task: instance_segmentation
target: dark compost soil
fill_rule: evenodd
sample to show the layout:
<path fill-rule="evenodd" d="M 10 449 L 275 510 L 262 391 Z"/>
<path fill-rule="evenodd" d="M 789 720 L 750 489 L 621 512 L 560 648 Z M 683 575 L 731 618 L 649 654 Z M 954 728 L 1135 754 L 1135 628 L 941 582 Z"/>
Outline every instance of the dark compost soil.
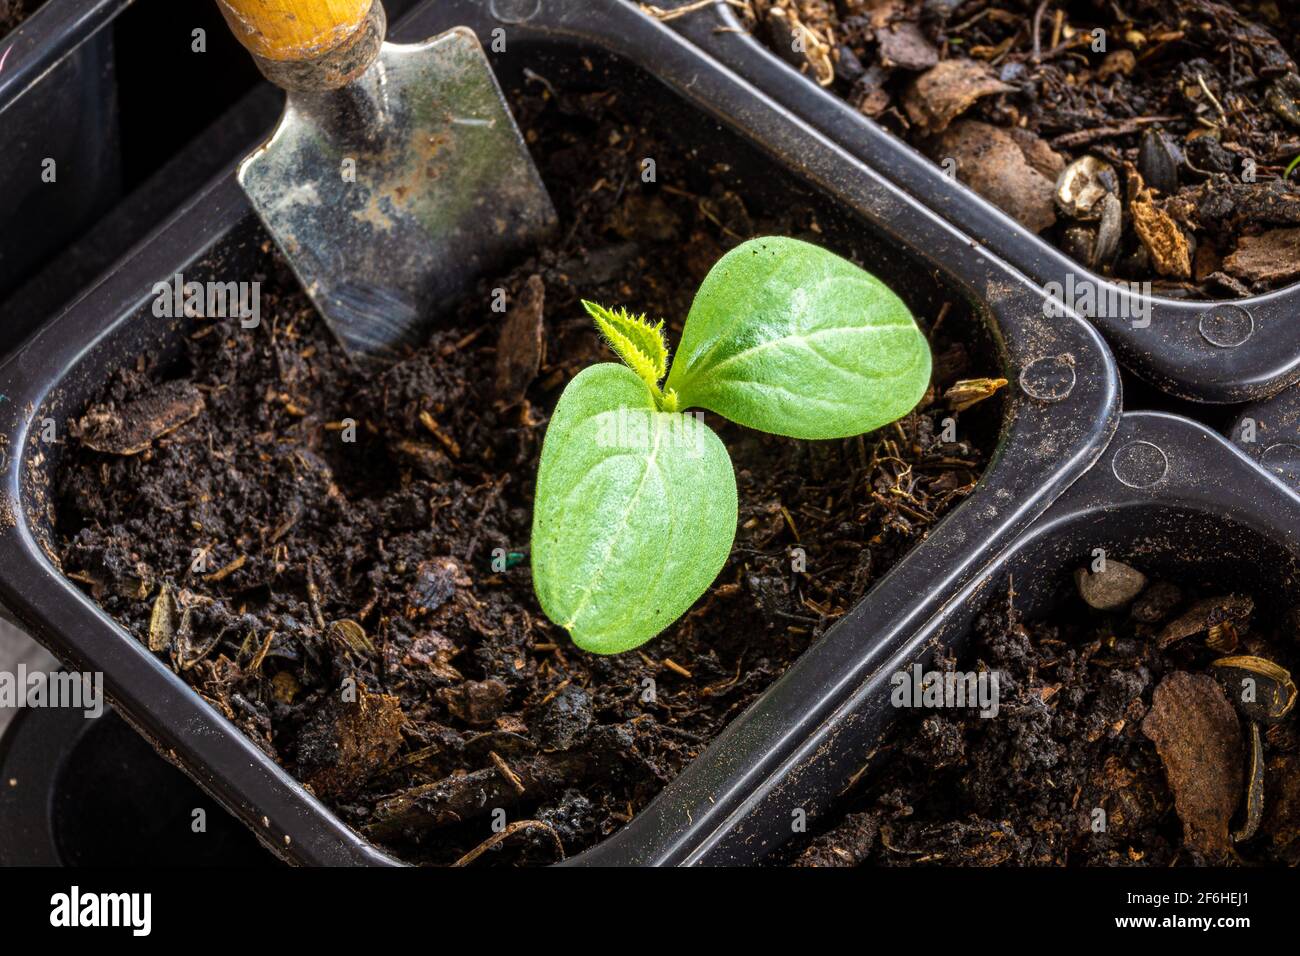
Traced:
<path fill-rule="evenodd" d="M 1016 610 L 1014 593 L 978 619 L 972 648 L 958 661 L 940 661 L 944 669 L 993 669 L 1001 675 L 1001 706 L 996 717 L 984 718 L 975 710 L 907 710 L 886 736 L 854 794 L 845 798 L 848 812 L 778 851 L 772 861 L 800 866 L 911 865 L 1155 866 L 1221 864 L 1296 865 L 1300 860 L 1300 728 L 1295 707 L 1278 723 L 1259 722 L 1261 775 L 1252 787 L 1253 722 L 1237 703 L 1236 674 L 1208 665 L 1229 655 L 1264 657 L 1294 673 L 1300 654 L 1295 638 L 1295 611 L 1269 622 L 1247 595 L 1185 590 L 1169 582 L 1154 582 L 1130 605 L 1109 613 L 1090 610 L 1077 596 L 1041 621 L 1025 622 Z M 1247 805 L 1252 798 L 1263 799 L 1252 833 Z"/>
<path fill-rule="evenodd" d="M 63 570 L 219 710 L 366 836 L 411 861 L 451 864 L 488 842 L 500 862 L 549 862 L 588 847 L 624 824 L 974 485 L 998 428 L 1001 400 L 985 401 L 964 414 L 956 442 L 941 441 L 946 389 L 973 370 L 952 318 L 935 333 L 936 388 L 917 412 L 878 433 L 843 442 L 799 443 L 747 431 L 710 417 L 732 452 L 740 490 L 740 527 L 732 556 L 714 586 L 687 616 L 639 651 L 605 659 L 580 652 L 537 609 L 527 560 L 532 488 L 547 417 L 567 380 L 590 363 L 612 360 L 577 304 L 581 296 L 665 316 L 676 339 L 697 284 L 723 251 L 752 234 L 789 234 L 820 241 L 818 215 L 793 194 L 780 204 L 758 204 L 733 189 L 734 172 L 645 129 L 642 99 L 604 88 L 561 93 L 539 78 L 513 104 L 561 214 L 559 242 L 483 288 L 427 346 L 372 380 L 351 368 L 267 242 L 260 280 L 264 283 L 262 324 L 251 332 L 226 319 L 188 322 L 180 367 L 148 356 L 116 373 L 98 401 L 77 420 L 57 477 L 57 525 Z M 495 287 L 508 290 L 511 309 L 504 321 L 487 307 Z M 640 158 L 658 157 L 658 184 L 641 183 Z M 795 547 L 806 552 L 807 572 L 791 570 Z M 499 834 L 491 828 L 496 807 L 512 822 Z M 354 700 L 340 699 L 350 677 L 361 686 Z"/>
<path fill-rule="evenodd" d="M 45 0 L 0 0 L 0 38 L 19 26 Z"/>
<path fill-rule="evenodd" d="M 1149 281 L 1166 294 L 1221 298 L 1260 293 L 1300 277 L 1300 187 L 1284 173 L 1300 149 L 1300 14 L 1288 3 L 1203 0 L 834 0 L 751 0 L 740 9 L 752 31 L 774 51 L 939 162 L 955 160 L 958 178 L 1095 271 L 1129 281 Z M 1117 202 L 1108 216 L 1095 198 L 1072 207 L 1053 200 L 1065 166 L 1089 156 L 1106 163 L 1087 175 Z"/>

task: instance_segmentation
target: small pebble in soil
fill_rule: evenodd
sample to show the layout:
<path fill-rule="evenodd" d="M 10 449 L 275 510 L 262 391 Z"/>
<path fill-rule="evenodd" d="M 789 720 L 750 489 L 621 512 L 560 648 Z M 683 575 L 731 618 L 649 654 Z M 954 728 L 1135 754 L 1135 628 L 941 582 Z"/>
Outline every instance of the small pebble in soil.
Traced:
<path fill-rule="evenodd" d="M 1106 559 L 1103 568 L 1097 572 L 1084 567 L 1075 571 L 1075 580 L 1080 596 L 1090 607 L 1101 610 L 1113 610 L 1127 605 L 1137 597 L 1147 585 L 1146 575 L 1134 568 L 1118 560 Z"/>

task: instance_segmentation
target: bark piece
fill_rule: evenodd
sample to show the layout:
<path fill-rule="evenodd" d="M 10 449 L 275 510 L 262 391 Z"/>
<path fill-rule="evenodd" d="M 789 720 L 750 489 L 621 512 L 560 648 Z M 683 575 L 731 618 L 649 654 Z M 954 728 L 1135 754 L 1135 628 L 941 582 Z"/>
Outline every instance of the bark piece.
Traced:
<path fill-rule="evenodd" d="M 1231 849 L 1230 822 L 1242 794 L 1243 752 L 1238 716 L 1216 681 L 1207 675 L 1179 672 L 1167 675 L 1154 692 L 1152 709 L 1142 724 L 1144 734 L 1154 742 L 1163 764 L 1187 844 L 1214 862 L 1225 862 Z"/>
<path fill-rule="evenodd" d="M 1045 176 L 1035 165 L 1043 165 L 1044 159 L 1035 148 L 1029 154 L 1020 139 L 1002 128 L 971 120 L 964 120 L 954 124 L 932 145 L 935 158 L 956 158 L 958 178 L 1034 232 L 1040 232 L 1056 222 L 1055 194 L 1055 176 Z"/>
<path fill-rule="evenodd" d="M 1147 197 L 1143 196 L 1129 204 L 1135 231 L 1150 255 L 1152 264 L 1160 275 L 1181 279 L 1191 279 L 1192 272 L 1190 248 L 1178 224 L 1163 210 L 1157 206 Z"/>
<path fill-rule="evenodd" d="M 1027 163 L 1036 171 L 1053 182 L 1057 180 L 1066 167 L 1065 157 L 1056 151 L 1043 139 L 1031 131 L 1017 127 L 1010 127 L 1007 132 L 1020 148 Z"/>
<path fill-rule="evenodd" d="M 1244 236 L 1240 238 L 1236 250 L 1224 260 L 1223 266 L 1226 271 L 1239 278 L 1253 282 L 1279 282 L 1288 281 L 1300 276 L 1300 228 L 1272 230 L 1257 236 Z"/>
<path fill-rule="evenodd" d="M 319 795 L 326 796 L 351 792 L 358 788 L 397 752 L 402 742 L 401 728 L 405 720 L 398 697 L 371 693 L 358 683 L 356 700 L 351 702 L 335 700 L 317 712 L 304 726 L 298 737 L 298 767 L 304 781 Z"/>
<path fill-rule="evenodd" d="M 1227 622 L 1238 622 L 1244 620 L 1253 612 L 1254 604 L 1250 596 L 1236 595 L 1200 599 L 1163 628 L 1157 639 L 1158 646 L 1163 649 L 1180 640 L 1209 630 L 1213 626 Z"/>
<path fill-rule="evenodd" d="M 456 687 L 440 689 L 437 696 L 447 707 L 452 716 L 470 725 L 479 726 L 491 724 L 503 710 L 508 696 L 508 689 L 502 681 L 494 678 L 483 681 L 468 681 Z"/>
<path fill-rule="evenodd" d="M 923 34 L 918 24 L 909 20 L 877 31 L 876 36 L 879 46 L 882 65 L 913 71 L 927 70 L 935 66 L 939 60 L 938 51 Z"/>
<path fill-rule="evenodd" d="M 124 456 L 136 455 L 148 449 L 153 441 L 170 433 L 198 416 L 205 406 L 205 398 L 191 382 L 178 380 L 162 384 L 140 397 L 116 409 L 111 403 L 92 407 L 74 426 L 74 433 L 86 447 L 98 452 Z"/>
<path fill-rule="evenodd" d="M 987 65 L 973 60 L 955 59 L 941 62 L 917 78 L 903 95 L 903 104 L 910 120 L 930 134 L 937 134 L 947 129 L 950 123 L 983 97 L 1012 90 L 1012 87 L 998 79 Z"/>
<path fill-rule="evenodd" d="M 533 275 L 528 278 L 518 300 L 507 314 L 499 335 L 496 362 L 496 392 L 499 400 L 506 406 L 514 405 L 522 401 L 527 389 L 536 378 L 545 357 L 544 315 L 545 287 L 541 276 Z"/>
<path fill-rule="evenodd" d="M 451 825 L 488 815 L 497 807 L 510 808 L 524 799 L 540 800 L 568 786 L 580 786 L 595 763 L 586 753 L 516 759 L 509 764 L 514 780 L 504 776 L 495 765 L 466 773 L 457 773 L 431 783 L 419 785 L 399 792 L 378 802 L 366 831 L 373 839 L 391 839 L 408 830 L 423 830 Z"/>

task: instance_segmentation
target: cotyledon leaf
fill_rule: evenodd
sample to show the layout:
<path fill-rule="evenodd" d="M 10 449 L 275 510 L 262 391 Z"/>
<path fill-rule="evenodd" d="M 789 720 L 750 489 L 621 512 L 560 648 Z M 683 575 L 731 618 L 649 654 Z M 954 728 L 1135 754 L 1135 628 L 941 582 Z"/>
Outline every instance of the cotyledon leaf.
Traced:
<path fill-rule="evenodd" d="M 749 240 L 726 254 L 710 271 L 694 299 L 666 387 L 677 392 L 680 407 L 705 407 L 750 428 L 805 439 L 841 438 L 868 432 L 903 416 L 919 402 L 929 385 L 931 366 L 930 347 L 906 305 L 879 280 L 843 258 L 810 243 L 781 236 Z"/>
<path fill-rule="evenodd" d="M 737 522 L 737 491 L 731 462 L 722 441 L 695 415 L 658 411 L 648 386 L 625 366 L 608 363 L 587 367 L 567 385 L 548 426 L 540 461 L 533 525 L 531 559 L 535 591 L 548 618 L 568 630 L 578 647 L 600 654 L 620 653 L 650 640 L 686 611 L 717 577 L 731 549 Z"/>

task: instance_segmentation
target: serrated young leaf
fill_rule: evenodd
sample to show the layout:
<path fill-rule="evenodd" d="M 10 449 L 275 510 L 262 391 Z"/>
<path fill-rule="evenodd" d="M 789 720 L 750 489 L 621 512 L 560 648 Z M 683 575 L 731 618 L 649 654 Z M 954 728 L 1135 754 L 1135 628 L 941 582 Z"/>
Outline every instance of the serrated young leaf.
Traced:
<path fill-rule="evenodd" d="M 728 253 L 710 271 L 694 299 L 666 387 L 677 390 L 680 408 L 705 407 L 750 428 L 805 439 L 841 438 L 868 432 L 903 416 L 919 402 L 929 385 L 931 366 L 930 347 L 906 305 L 882 282 L 848 261 L 820 247 L 794 239 L 777 237 L 749 240 Z"/>
<path fill-rule="evenodd" d="M 620 653 L 650 640 L 690 608 L 715 579 L 730 552 L 737 524 L 737 491 L 731 462 L 722 441 L 696 416 L 658 410 L 650 388 L 629 369 L 611 362 L 585 368 L 565 389 L 548 426 L 540 462 L 533 521 L 531 559 L 535 591 L 548 618 L 568 631 L 579 648 L 601 654 Z"/>
<path fill-rule="evenodd" d="M 593 302 L 583 300 L 582 304 L 616 354 L 645 382 L 655 388 L 667 372 L 668 350 L 663 331 L 663 320 L 653 324 L 643 315 L 632 315 L 624 308 L 612 310 Z"/>

